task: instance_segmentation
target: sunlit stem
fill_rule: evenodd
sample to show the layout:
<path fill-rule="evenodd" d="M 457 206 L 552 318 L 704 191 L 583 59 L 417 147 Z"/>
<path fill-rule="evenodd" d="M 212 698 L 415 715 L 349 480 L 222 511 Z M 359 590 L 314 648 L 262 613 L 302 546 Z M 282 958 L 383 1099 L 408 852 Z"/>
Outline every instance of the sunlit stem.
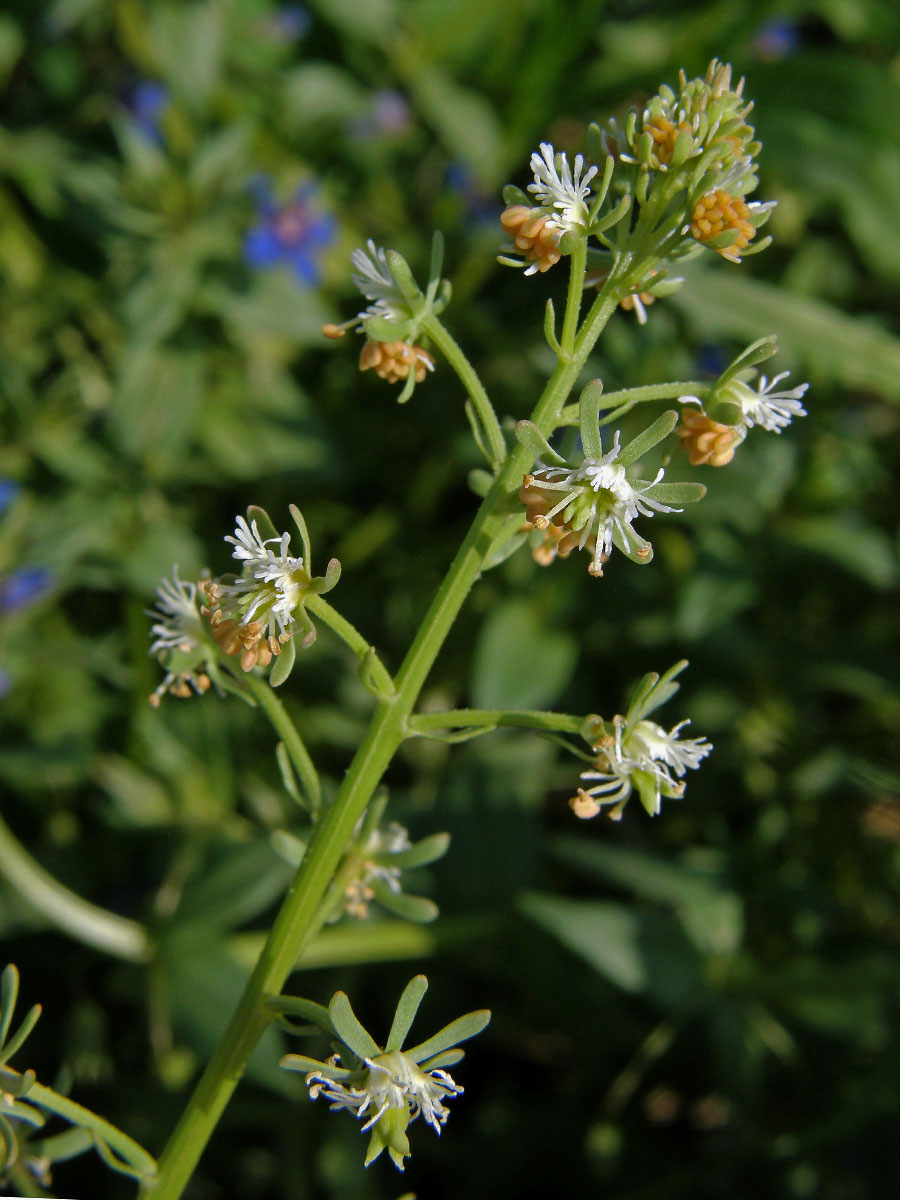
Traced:
<path fill-rule="evenodd" d="M 320 595 L 310 595 L 306 601 L 306 608 L 332 630 L 358 658 L 361 662 L 370 657 L 373 677 L 386 696 L 394 692 L 394 681 L 370 644 L 356 628 Z"/>
<path fill-rule="evenodd" d="M 684 381 L 649 385 L 603 393 L 603 411 L 616 409 L 627 404 L 629 408 L 638 403 L 668 399 L 676 399 L 687 395 L 691 395 L 701 399 L 709 393 L 713 384 L 696 381 Z M 557 426 L 579 426 L 579 404 L 567 404 L 561 411 Z M 609 418 L 605 416 L 604 423 Z"/>
<path fill-rule="evenodd" d="M 521 710 L 500 710 L 459 709 L 440 712 L 415 714 L 409 718 L 407 725 L 411 735 L 438 730 L 467 729 L 487 726 L 492 728 L 508 726 L 577 734 L 581 732 L 585 723 L 585 717 L 553 712 Z"/>
<path fill-rule="evenodd" d="M 314 812 L 321 806 L 321 786 L 316 768 L 299 733 L 281 701 L 266 681 L 252 672 L 244 674 L 241 681 L 263 711 L 284 744 L 291 762 Z"/>
<path fill-rule="evenodd" d="M 293 884 L 287 894 L 236 1009 L 159 1162 L 157 1181 L 146 1186 L 142 1195 L 157 1200 L 179 1199 L 252 1053 L 272 1017 L 265 1002 L 267 996 L 280 993 L 317 924 L 323 900 L 381 777 L 407 734 L 408 721 L 427 676 L 471 588 L 481 573 L 484 559 L 507 515 L 502 509 L 533 461 L 525 447 L 518 445 L 507 454 L 418 631 L 395 680 L 395 694 L 381 699 L 333 804 L 322 814 Z M 570 331 L 571 352 L 560 357 L 531 416 L 546 437 L 557 425 L 560 410 L 572 390 L 599 335 L 619 301 L 616 286 L 604 285 L 576 334 L 577 319 L 567 309 L 580 304 L 584 281 L 585 253 L 572 254 L 565 328 Z"/>
<path fill-rule="evenodd" d="M 475 370 L 456 341 L 437 317 L 430 316 L 423 327 L 450 364 L 462 383 L 477 413 L 486 437 L 492 466 L 497 469 L 506 456 L 506 444 L 493 406 Z"/>

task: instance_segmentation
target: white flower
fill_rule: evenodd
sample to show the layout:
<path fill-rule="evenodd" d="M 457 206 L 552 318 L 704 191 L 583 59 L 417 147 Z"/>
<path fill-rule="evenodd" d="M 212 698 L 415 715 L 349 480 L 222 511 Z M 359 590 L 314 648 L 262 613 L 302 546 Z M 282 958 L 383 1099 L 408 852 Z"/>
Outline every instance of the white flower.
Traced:
<path fill-rule="evenodd" d="M 363 1060 L 367 1069 L 359 1087 L 347 1087 L 329 1076 L 312 1072 L 305 1077 L 313 1101 L 320 1095 L 331 1101 L 331 1111 L 349 1110 L 359 1119 L 367 1118 L 361 1132 L 369 1131 L 390 1109 L 408 1113 L 409 1120 L 414 1120 L 421 1114 L 426 1122 L 439 1134 L 450 1113 L 442 1100 L 464 1093 L 463 1088 L 455 1084 L 447 1072 L 437 1069 L 423 1071 L 414 1061 L 400 1050 Z M 339 1055 L 329 1061 L 336 1066 Z"/>
<path fill-rule="evenodd" d="M 620 817 L 625 804 L 635 786 L 639 788 L 642 800 L 651 816 L 660 812 L 662 794 L 672 797 L 681 797 L 685 785 L 679 782 L 688 769 L 696 769 L 713 747 L 703 738 L 679 739 L 679 731 L 690 722 L 684 720 L 668 731 L 651 720 L 640 720 L 630 729 L 621 716 L 614 718 L 615 736 L 598 746 L 598 765 L 605 769 L 582 772 L 581 779 L 595 785 L 586 789 L 580 787 L 572 805 L 577 817 L 588 818 L 597 815 L 603 805 L 612 804 L 617 806 L 610 814 L 615 820 Z"/>
<path fill-rule="evenodd" d="M 618 534 L 628 553 L 633 541 L 639 549 L 646 543 L 634 531 L 632 523 L 640 515 L 651 517 L 657 512 L 669 513 L 682 511 L 654 499 L 645 493 L 663 479 L 664 471 L 661 467 L 654 480 L 638 488 L 627 480 L 625 467 L 616 461 L 620 452 L 620 432 L 616 431 L 612 449 L 600 458 L 587 457 L 576 469 L 565 467 L 547 467 L 539 462 L 539 486 L 543 489 L 563 492 L 563 497 L 544 515 L 548 524 L 556 514 L 575 504 L 578 509 L 573 527 L 582 530 L 578 549 L 582 549 L 593 532 L 597 540 L 591 567 L 592 573 L 601 574 L 601 560 L 612 552 L 614 533 Z"/>
<path fill-rule="evenodd" d="M 577 155 L 574 165 L 574 175 L 564 152 L 557 156 L 551 143 L 541 143 L 539 152 L 533 153 L 530 164 L 534 175 L 534 183 L 527 186 L 542 206 L 556 210 L 548 222 L 548 226 L 570 231 L 584 226 L 588 215 L 587 197 L 590 193 L 589 185 L 599 169 L 593 165 L 582 175 L 584 160 L 581 154 Z"/>
<path fill-rule="evenodd" d="M 748 428 L 758 425 L 767 430 L 778 433 L 790 424 L 792 418 L 807 415 L 800 401 L 808 389 L 808 382 L 787 391 L 773 391 L 780 381 L 788 377 L 789 372 L 782 372 L 768 382 L 766 376 L 760 376 L 756 391 L 741 383 L 738 396 L 743 412 L 743 422 Z"/>
<path fill-rule="evenodd" d="M 243 573 L 234 583 L 217 585 L 218 597 L 239 602 L 241 624 L 245 625 L 267 613 L 273 635 L 275 625 L 282 634 L 293 624 L 293 614 L 309 585 L 309 577 L 302 558 L 289 555 L 290 534 L 286 532 L 279 537 L 262 539 L 255 519 L 250 525 L 243 517 L 237 516 L 234 534 L 224 538 L 234 546 L 233 557 L 243 564 Z M 278 546 L 278 552 L 270 549 L 272 545 Z"/>
<path fill-rule="evenodd" d="M 345 888 L 345 911 L 352 917 L 365 918 L 369 915 L 369 902 L 375 897 L 374 882 L 383 882 L 392 893 L 397 894 L 402 890 L 401 880 L 402 869 L 396 866 L 384 865 L 375 861 L 375 856 L 399 852 L 412 847 L 407 830 L 397 822 L 393 822 L 385 829 L 375 829 L 362 849 L 359 873 Z M 338 912 L 334 919 L 339 919 L 342 913 Z"/>
<path fill-rule="evenodd" d="M 157 589 L 157 608 L 148 614 L 155 619 L 150 632 L 154 639 L 148 653 L 155 655 L 165 651 L 179 651 L 188 652 L 197 648 L 203 640 L 203 629 L 197 603 L 198 586 L 194 583 L 186 583 L 181 580 L 176 565 L 173 569 L 172 580 L 163 579 Z"/>
<path fill-rule="evenodd" d="M 367 243 L 368 252 L 360 247 L 351 253 L 350 259 L 353 269 L 352 280 L 365 298 L 373 303 L 359 315 L 361 319 L 379 317 L 397 321 L 407 320 L 409 313 L 408 306 L 390 271 L 385 250 L 369 239 Z"/>

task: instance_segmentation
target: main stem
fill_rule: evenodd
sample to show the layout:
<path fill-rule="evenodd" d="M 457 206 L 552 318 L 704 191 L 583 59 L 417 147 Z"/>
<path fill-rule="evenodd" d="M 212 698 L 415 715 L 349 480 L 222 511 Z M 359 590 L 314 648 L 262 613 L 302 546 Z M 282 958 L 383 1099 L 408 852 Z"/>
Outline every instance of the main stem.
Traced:
<path fill-rule="evenodd" d="M 230 1022 L 160 1160 L 157 1178 L 141 1194 L 154 1200 L 178 1200 L 244 1070 L 245 1064 L 272 1018 L 264 1003 L 267 995 L 280 993 L 314 927 L 320 903 L 376 786 L 406 734 L 406 724 L 431 667 L 469 591 L 479 575 L 484 556 L 504 519 L 497 506 L 513 491 L 531 462 L 527 451 L 518 445 L 506 458 L 444 580 L 397 675 L 393 697 L 380 701 L 333 805 L 322 818 Z M 559 360 L 531 417 L 545 434 L 552 433 L 558 414 L 602 329 L 618 302 L 618 295 L 609 286 L 596 298 L 579 334 L 575 335 L 583 285 L 586 247 L 583 242 L 572 256 L 568 301 Z"/>

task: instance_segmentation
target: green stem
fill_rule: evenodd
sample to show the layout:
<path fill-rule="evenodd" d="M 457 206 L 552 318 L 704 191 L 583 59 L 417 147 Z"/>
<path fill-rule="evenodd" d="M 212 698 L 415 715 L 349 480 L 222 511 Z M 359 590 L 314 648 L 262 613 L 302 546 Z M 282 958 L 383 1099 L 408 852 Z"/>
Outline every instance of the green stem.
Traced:
<path fill-rule="evenodd" d="M 470 362 L 453 337 L 437 317 L 431 316 L 423 327 L 455 371 L 466 390 L 477 413 L 488 440 L 491 463 L 495 470 L 506 458 L 507 448 L 495 411 L 485 389 Z"/>
<path fill-rule="evenodd" d="M 159 1162 L 158 1178 L 142 1194 L 157 1200 L 176 1200 L 180 1197 L 254 1049 L 270 1021 L 265 996 L 280 993 L 313 929 L 321 902 L 374 791 L 407 732 L 407 722 L 430 669 L 464 601 L 480 573 L 484 557 L 505 516 L 495 510 L 514 491 L 532 460 L 523 446 L 512 448 L 482 503 L 398 673 L 394 696 L 380 701 L 333 804 L 320 819 L 295 880 L 284 901 L 233 1016 Z M 619 300 L 612 289 L 604 288 L 595 300 L 577 336 L 570 356 L 560 357 L 531 418 L 546 435 L 555 427 L 562 404 L 572 389 L 588 355 Z M 572 269 L 578 280 L 570 282 L 569 296 L 580 302 L 584 270 L 584 255 L 572 256 Z"/>
<path fill-rule="evenodd" d="M 440 712 L 414 714 L 408 719 L 407 726 L 412 734 L 425 733 L 432 730 L 475 728 L 485 726 L 493 728 L 503 726 L 528 728 L 578 734 L 584 727 L 586 718 L 568 714 L 543 711 L 458 709 Z"/>
<path fill-rule="evenodd" d="M 587 256 L 587 238 L 580 238 L 572 254 L 566 307 L 560 344 L 563 357 L 571 359 L 575 351 L 575 344 L 578 321 L 583 295 Z"/>
<path fill-rule="evenodd" d="M 35 861 L 0 817 L 0 873 L 31 908 L 55 926 L 81 942 L 119 958 L 134 962 L 145 962 L 151 958 L 151 944 L 148 932 L 137 922 L 120 916 L 93 904 L 67 888 Z"/>
<path fill-rule="evenodd" d="M 141 1179 L 152 1180 L 157 1164 L 150 1154 L 131 1138 L 101 1117 L 68 1098 L 41 1084 L 35 1082 L 27 1091 L 27 1100 L 44 1110 L 59 1116 L 73 1125 L 93 1133 L 117 1154 Z M 7 1066 L 5 1070 L 11 1075 L 21 1078 L 20 1074 Z"/>
<path fill-rule="evenodd" d="M 296 728 L 280 700 L 266 681 L 252 672 L 247 672 L 241 681 L 265 713 L 284 744 L 314 811 L 319 809 L 321 802 L 321 786 L 315 766 Z"/>
<path fill-rule="evenodd" d="M 711 390 L 712 384 L 696 381 L 683 381 L 649 385 L 603 393 L 602 412 L 626 405 L 631 406 L 637 403 L 667 399 L 676 399 L 686 395 L 694 395 L 701 399 Z M 579 405 L 575 403 L 563 406 L 557 426 L 579 426 Z"/>
<path fill-rule="evenodd" d="M 370 660 L 373 679 L 386 697 L 394 692 L 394 680 L 377 655 L 372 645 L 359 633 L 357 629 L 320 595 L 309 595 L 306 601 L 307 609 L 322 620 L 357 656 L 360 662 Z"/>

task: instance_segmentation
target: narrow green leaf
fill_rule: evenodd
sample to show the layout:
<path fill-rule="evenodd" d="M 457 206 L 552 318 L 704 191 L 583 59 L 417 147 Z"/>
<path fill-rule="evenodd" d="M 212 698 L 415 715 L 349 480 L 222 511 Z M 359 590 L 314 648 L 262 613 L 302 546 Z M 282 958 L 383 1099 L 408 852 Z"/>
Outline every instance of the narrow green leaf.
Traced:
<path fill-rule="evenodd" d="M 444 241 L 442 233 L 437 229 L 432 237 L 429 273 L 429 287 L 433 285 L 436 287 L 440 280 L 443 265 L 444 249 Z"/>
<path fill-rule="evenodd" d="M 93 1148 L 93 1139 L 88 1130 L 76 1127 L 50 1137 L 37 1140 L 29 1140 L 29 1150 L 35 1157 L 55 1162 L 67 1161 Z"/>
<path fill-rule="evenodd" d="M 378 1056 L 382 1051 L 355 1016 L 348 997 L 344 992 L 339 991 L 333 997 L 329 1005 L 329 1014 L 337 1035 L 353 1052 L 361 1060 Z"/>
<path fill-rule="evenodd" d="M 276 747 L 276 759 L 283 785 L 289 796 L 301 807 L 310 812 L 310 805 L 300 791 L 284 742 L 279 742 Z"/>
<path fill-rule="evenodd" d="M 656 445 L 672 432 L 679 420 L 679 414 L 673 410 L 668 410 L 621 450 L 617 460 L 621 465 L 626 466 L 642 457 L 645 453 Z"/>
<path fill-rule="evenodd" d="M 417 975 L 408 983 L 399 1000 L 384 1049 L 389 1053 L 400 1050 L 414 1020 L 428 987 L 428 979 L 423 975 Z"/>
<path fill-rule="evenodd" d="M 515 435 L 517 439 L 532 455 L 535 460 L 539 460 L 552 465 L 566 465 L 565 460 L 551 448 L 545 437 L 534 423 L 528 420 L 518 421 L 515 430 Z"/>
<path fill-rule="evenodd" d="M 410 268 L 404 257 L 397 250 L 387 249 L 386 254 L 387 262 L 391 275 L 407 302 L 411 305 L 421 298 L 421 292 L 416 283 Z"/>
<path fill-rule="evenodd" d="M 633 562 L 639 565 L 647 565 L 653 560 L 653 551 L 651 543 L 645 540 L 632 529 L 629 535 L 629 542 L 626 546 L 624 539 L 616 527 L 613 532 L 613 541 L 615 546 Z"/>
<path fill-rule="evenodd" d="M 588 383 L 581 393 L 579 401 L 579 420 L 582 444 L 585 456 L 597 459 L 603 456 L 602 442 L 599 427 L 599 413 L 603 396 L 603 382 L 599 379 L 594 379 Z"/>
<path fill-rule="evenodd" d="M 461 1042 L 468 1040 L 482 1032 L 487 1026 L 491 1018 L 491 1010 L 476 1010 L 458 1018 L 446 1026 L 428 1040 L 406 1051 L 406 1055 L 418 1064 L 456 1046 Z"/>
<path fill-rule="evenodd" d="M 637 718 L 636 714 L 642 710 L 642 706 L 654 689 L 660 678 L 658 673 L 651 672 L 644 675 L 636 686 L 630 698 L 625 720 L 630 726 Z"/>

